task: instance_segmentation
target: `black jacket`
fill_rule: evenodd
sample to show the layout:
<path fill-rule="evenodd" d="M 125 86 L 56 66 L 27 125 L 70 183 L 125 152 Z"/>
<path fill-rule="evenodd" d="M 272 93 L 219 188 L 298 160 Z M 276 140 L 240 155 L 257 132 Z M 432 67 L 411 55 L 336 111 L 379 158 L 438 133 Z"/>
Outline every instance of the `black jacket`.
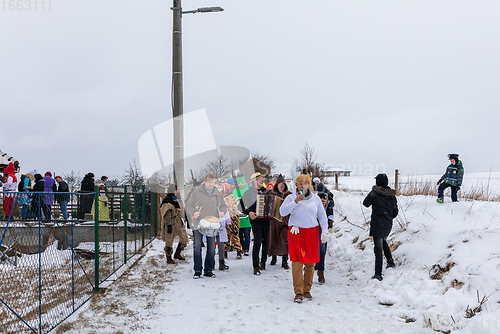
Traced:
<path fill-rule="evenodd" d="M 94 189 L 95 184 L 93 178 L 87 175 L 86 175 L 82 181 L 81 184 L 81 189 L 80 187 L 81 192 L 95 192 L 95 187 Z"/>
<path fill-rule="evenodd" d="M 372 206 L 371 224 L 369 236 L 386 238 L 390 234 L 392 227 L 392 221 L 398 214 L 397 200 L 395 196 L 396 191 L 388 187 L 373 186 L 372 190 L 363 201 L 363 205 L 366 207 Z"/>
<path fill-rule="evenodd" d="M 314 183 L 313 186 L 315 192 L 319 193 L 323 193 L 327 194 L 328 198 L 328 204 L 326 209 L 327 211 L 327 216 L 333 215 L 334 202 L 333 195 L 324 184 L 320 183 Z"/>
<path fill-rule="evenodd" d="M 57 190 L 57 194 L 55 196 L 56 200 L 60 203 L 62 201 L 69 201 L 70 199 L 69 188 L 66 182 L 61 180 L 58 184 Z"/>
<path fill-rule="evenodd" d="M 256 187 L 250 186 L 248 190 L 244 193 L 240 202 L 241 208 L 241 212 L 247 215 L 251 212 L 256 212 L 256 206 L 257 194 L 271 194 L 264 186 L 259 189 L 254 188 Z M 253 221 L 249 216 L 251 224 L 258 223 L 270 223 L 270 219 L 266 218 L 257 218 Z"/>

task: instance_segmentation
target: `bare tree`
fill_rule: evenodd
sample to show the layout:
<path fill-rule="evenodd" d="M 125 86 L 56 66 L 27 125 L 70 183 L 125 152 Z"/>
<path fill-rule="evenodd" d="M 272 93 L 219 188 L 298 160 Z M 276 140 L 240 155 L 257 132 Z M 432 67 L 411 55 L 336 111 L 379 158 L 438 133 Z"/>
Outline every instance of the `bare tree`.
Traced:
<path fill-rule="evenodd" d="M 130 163 L 129 167 L 125 172 L 123 176 L 123 184 L 126 185 L 131 185 L 133 188 L 135 192 L 139 186 L 145 185 L 145 179 L 142 174 L 141 170 L 137 167 L 135 159 L 134 158 L 133 163 L 134 164 Z"/>
<path fill-rule="evenodd" d="M 324 164 L 320 164 L 317 160 L 317 153 L 315 152 L 315 148 L 307 143 L 305 143 L 300 150 L 300 158 L 295 160 L 293 165 L 296 172 L 302 172 L 302 170 L 306 169 L 310 171 L 314 177 L 319 177 L 322 181 L 324 177 Z"/>
<path fill-rule="evenodd" d="M 224 155 L 219 155 L 217 159 L 208 162 L 206 166 L 197 173 L 197 177 L 201 180 L 203 180 L 206 174 L 211 174 L 215 175 L 216 181 L 219 183 L 223 183 L 227 177 L 231 176 L 231 166 L 228 164 L 227 159 Z"/>
<path fill-rule="evenodd" d="M 79 190 L 82 178 L 80 175 L 80 171 L 79 170 L 76 174 L 73 169 L 69 174 L 62 173 L 63 180 L 68 184 L 69 191 L 73 193 Z"/>

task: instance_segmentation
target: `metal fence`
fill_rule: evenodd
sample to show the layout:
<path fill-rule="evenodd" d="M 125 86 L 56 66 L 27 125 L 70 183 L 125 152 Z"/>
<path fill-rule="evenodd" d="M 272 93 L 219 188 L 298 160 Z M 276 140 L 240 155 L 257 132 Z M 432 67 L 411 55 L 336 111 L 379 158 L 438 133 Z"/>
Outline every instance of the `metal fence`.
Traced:
<path fill-rule="evenodd" d="M 144 186 L 117 186 L 107 187 L 105 194 L 96 187 L 95 193 L 54 193 L 20 192 L 0 193 L 0 200 L 3 204 L 13 200 L 14 209 L 0 217 L 0 333 L 48 333 L 90 299 L 94 293 L 99 291 L 99 285 L 113 274 L 155 237 L 158 220 L 158 194 L 147 190 Z M 67 218 L 63 215 L 65 204 L 59 202 L 61 194 L 67 196 Z"/>

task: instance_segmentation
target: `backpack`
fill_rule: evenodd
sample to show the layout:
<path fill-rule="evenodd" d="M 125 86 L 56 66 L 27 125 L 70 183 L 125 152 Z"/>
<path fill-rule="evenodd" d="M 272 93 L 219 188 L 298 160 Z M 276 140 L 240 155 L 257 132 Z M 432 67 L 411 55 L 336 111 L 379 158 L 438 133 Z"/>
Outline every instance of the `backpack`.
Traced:
<path fill-rule="evenodd" d="M 23 174 L 22 176 L 21 174 L 21 179 L 19 183 L 18 184 L 18 192 L 20 192 L 24 191 L 24 181 L 26 177 L 27 176 Z"/>

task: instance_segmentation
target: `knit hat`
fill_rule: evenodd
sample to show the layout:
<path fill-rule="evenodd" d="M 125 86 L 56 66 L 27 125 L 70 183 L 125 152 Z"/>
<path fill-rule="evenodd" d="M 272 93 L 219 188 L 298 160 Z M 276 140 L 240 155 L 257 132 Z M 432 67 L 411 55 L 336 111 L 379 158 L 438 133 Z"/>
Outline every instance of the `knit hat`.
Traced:
<path fill-rule="evenodd" d="M 382 174 L 379 174 L 375 177 L 376 181 L 376 185 L 380 187 L 387 187 L 388 185 L 388 178 L 386 174 L 384 173 L 380 173 Z"/>
<path fill-rule="evenodd" d="M 322 181 L 318 178 L 320 177 L 315 177 L 314 179 L 313 177 L 313 182 L 318 182 L 319 183 Z"/>
<path fill-rule="evenodd" d="M 47 171 L 44 176 L 47 177 L 52 177 L 52 173 L 49 171 Z"/>
<path fill-rule="evenodd" d="M 311 180 L 309 176 L 305 174 L 301 174 L 296 178 L 295 183 L 296 184 L 300 182 L 304 182 L 309 184 L 309 189 L 312 193 L 314 190 L 311 184 Z"/>
<path fill-rule="evenodd" d="M 222 186 L 222 187 L 224 191 L 228 191 L 231 187 L 232 186 L 228 183 L 224 183 Z"/>
<path fill-rule="evenodd" d="M 170 195 L 175 195 L 175 191 L 177 190 L 177 186 L 174 184 L 169 184 L 168 188 L 167 189 L 167 194 Z"/>
<path fill-rule="evenodd" d="M 269 182 L 266 187 L 268 189 L 274 189 L 274 184 L 270 182 Z"/>
<path fill-rule="evenodd" d="M 9 162 L 8 166 L 5 168 L 4 169 L 4 173 L 8 175 L 15 175 L 15 169 L 14 164 L 13 162 Z"/>
<path fill-rule="evenodd" d="M 29 172 L 29 173 L 33 175 L 37 174 L 38 173 L 36 169 L 32 170 Z"/>
<path fill-rule="evenodd" d="M 232 178 L 229 178 L 226 182 L 229 184 L 234 186 L 235 185 L 235 181 L 234 178 L 230 177 Z"/>
<path fill-rule="evenodd" d="M 38 173 L 34 175 L 36 181 L 43 180 L 43 178 L 41 174 Z"/>

